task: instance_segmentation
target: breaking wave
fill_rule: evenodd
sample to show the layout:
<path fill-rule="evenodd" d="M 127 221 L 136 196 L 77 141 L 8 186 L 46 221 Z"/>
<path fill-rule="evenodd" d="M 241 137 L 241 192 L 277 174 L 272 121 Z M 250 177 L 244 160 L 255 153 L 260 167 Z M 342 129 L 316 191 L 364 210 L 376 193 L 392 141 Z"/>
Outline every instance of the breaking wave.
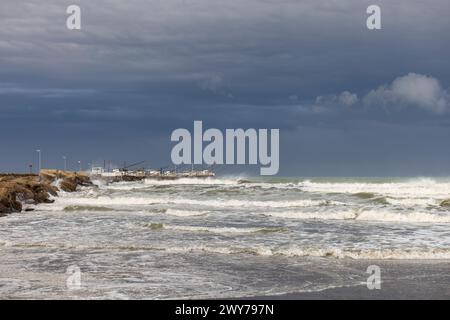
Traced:
<path fill-rule="evenodd" d="M 183 217 L 189 217 L 202 216 L 206 216 L 211 213 L 210 211 L 192 210 L 172 209 L 167 209 L 165 212 L 166 214 L 174 216 Z"/>
<path fill-rule="evenodd" d="M 350 209 L 352 210 L 338 211 L 331 211 L 327 212 L 319 211 L 308 211 L 310 212 L 298 211 L 262 212 L 262 214 L 279 218 L 296 219 L 307 219 L 330 220 L 350 220 L 367 221 L 390 222 L 424 223 L 450 223 L 450 215 L 422 212 L 397 212 L 385 210 L 380 210 L 374 209 L 370 210 L 360 209 Z"/>
<path fill-rule="evenodd" d="M 320 182 L 308 180 L 303 181 L 298 184 L 304 191 L 319 193 L 345 193 L 352 194 L 358 197 L 365 198 L 370 198 L 375 196 L 375 194 L 394 197 L 410 197 L 414 198 L 419 197 L 447 197 L 450 189 L 450 181 L 446 180 L 439 181 L 437 180 L 426 178 L 419 178 L 404 181 L 378 182 L 361 182 L 357 181 L 347 182 L 336 182 L 332 181 L 324 182 Z"/>
<path fill-rule="evenodd" d="M 173 246 L 167 247 L 154 245 L 129 245 L 125 244 L 117 245 L 89 245 L 53 244 L 41 242 L 29 243 L 10 243 L 0 242 L 0 246 L 22 248 L 38 248 L 90 250 L 133 251 L 160 251 L 172 254 L 182 254 L 196 252 L 231 255 L 243 254 L 268 257 L 273 256 L 298 257 L 323 257 L 339 259 L 372 260 L 419 260 L 423 259 L 436 260 L 446 260 L 450 259 L 450 248 L 419 248 L 403 249 L 391 248 L 369 249 L 339 248 L 341 247 L 308 247 L 292 246 L 282 247 L 260 246 L 227 246 L 199 245 Z M 165 228 L 159 224 L 155 224 L 155 230 Z"/>
<path fill-rule="evenodd" d="M 161 223 L 147 223 L 143 225 L 143 226 L 152 230 L 169 230 L 194 233 L 199 232 L 205 232 L 221 234 L 238 234 L 259 233 L 263 233 L 284 232 L 288 230 L 286 228 L 274 227 L 250 228 L 223 227 L 215 227 L 193 226 L 169 225 Z"/>
<path fill-rule="evenodd" d="M 156 197 L 139 197 L 131 196 L 127 197 L 119 196 L 115 197 L 105 196 L 100 196 L 96 198 L 71 198 L 61 199 L 59 202 L 65 201 L 74 206 L 91 206 L 95 205 L 100 206 L 139 206 L 167 204 L 206 206 L 222 208 L 230 207 L 249 208 L 253 207 L 266 208 L 277 208 L 300 207 L 328 206 L 332 205 L 336 206 L 345 204 L 343 202 L 326 200 L 317 200 L 307 199 L 283 201 L 265 201 L 255 200 L 253 201 L 229 199 L 225 200 L 213 200 L 207 199 L 203 200 L 184 198 Z"/>
<path fill-rule="evenodd" d="M 65 212 L 69 212 L 88 211 L 94 211 L 103 212 L 114 211 L 114 209 L 107 207 L 103 206 L 85 205 L 69 205 L 71 206 L 67 206 L 62 210 Z"/>

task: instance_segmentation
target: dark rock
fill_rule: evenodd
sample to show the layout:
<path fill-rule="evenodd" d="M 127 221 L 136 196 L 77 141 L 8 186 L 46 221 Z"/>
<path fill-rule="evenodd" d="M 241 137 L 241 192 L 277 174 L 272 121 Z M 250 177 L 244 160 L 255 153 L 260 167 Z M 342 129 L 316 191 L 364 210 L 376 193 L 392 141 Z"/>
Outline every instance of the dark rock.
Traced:
<path fill-rule="evenodd" d="M 440 206 L 450 208 L 450 199 L 445 199 L 447 200 L 443 200 L 440 204 Z"/>
<path fill-rule="evenodd" d="M 76 181 L 75 180 L 70 178 L 67 178 L 61 181 L 59 186 L 62 191 L 68 192 L 72 192 L 76 191 L 78 185 Z"/>
<path fill-rule="evenodd" d="M 0 213 L 4 213 L 19 212 L 22 210 L 22 204 L 18 201 L 16 199 L 16 190 L 13 188 L 1 187 L 0 190 Z"/>
<path fill-rule="evenodd" d="M 9 174 L 0 174 L 0 216 L 10 213 L 22 211 L 22 203 L 27 204 L 52 203 L 55 201 L 50 199 L 50 196 L 57 196 L 59 189 L 52 184 L 60 179 L 60 189 L 67 192 L 75 192 L 78 186 L 94 186 L 87 175 L 76 173 L 57 170 L 42 170 L 41 175 Z M 24 211 L 32 211 L 33 209 L 27 209 Z"/>

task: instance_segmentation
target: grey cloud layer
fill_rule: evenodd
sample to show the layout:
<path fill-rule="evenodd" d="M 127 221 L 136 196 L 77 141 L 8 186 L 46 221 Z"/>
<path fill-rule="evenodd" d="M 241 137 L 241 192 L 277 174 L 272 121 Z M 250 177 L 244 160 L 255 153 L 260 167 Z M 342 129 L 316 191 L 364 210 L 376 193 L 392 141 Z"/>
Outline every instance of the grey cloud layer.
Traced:
<path fill-rule="evenodd" d="M 397 68 L 387 59 L 380 57 L 379 51 L 400 47 L 398 37 L 407 42 L 414 32 L 408 32 L 413 26 L 411 20 L 420 28 L 419 37 L 424 39 L 420 47 L 430 42 L 426 35 L 440 35 L 434 31 L 448 29 L 449 21 L 440 16 L 449 5 L 447 1 L 433 1 L 437 5 L 441 5 L 441 10 L 431 10 L 430 5 L 419 1 L 381 1 L 385 30 L 378 34 L 369 33 L 365 28 L 365 9 L 369 1 L 293 1 L 236 1 L 173 0 L 142 1 L 75 1 L 82 6 L 83 28 L 82 32 L 72 32 L 65 29 L 65 5 L 59 1 L 23 1 L 19 5 L 9 0 L 0 4 L 0 56 L 3 73 L 11 75 L 19 84 L 26 81 L 26 75 L 43 78 L 51 85 L 61 82 L 79 87 L 105 84 L 132 87 L 137 83 L 168 82 L 167 88 L 196 86 L 199 90 L 214 84 L 213 93 L 224 93 L 248 102 L 258 96 L 273 103 L 296 93 L 305 98 L 326 93 L 323 87 L 345 87 L 352 91 L 366 88 L 351 88 L 355 77 L 359 79 L 370 73 L 374 74 L 370 84 L 382 83 L 407 72 L 424 73 L 422 68 Z M 389 79 L 375 71 L 382 66 L 390 70 Z M 429 69 L 429 73 L 446 81 L 450 80 L 448 75 L 435 74 Z M 405 60 L 414 59 L 415 50 L 410 50 L 412 55 Z M 410 47 L 420 46 L 410 42 Z"/>

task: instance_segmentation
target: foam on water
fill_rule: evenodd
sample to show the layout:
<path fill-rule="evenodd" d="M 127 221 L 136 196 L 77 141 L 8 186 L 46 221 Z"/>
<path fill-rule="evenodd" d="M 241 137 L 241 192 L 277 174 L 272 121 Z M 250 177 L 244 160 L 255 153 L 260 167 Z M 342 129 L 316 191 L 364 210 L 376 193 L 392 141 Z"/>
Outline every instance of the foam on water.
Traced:
<path fill-rule="evenodd" d="M 201 216 L 205 216 L 211 213 L 210 211 L 194 210 L 173 209 L 172 209 L 167 209 L 165 212 L 166 214 L 181 217 L 188 217 Z"/>
<path fill-rule="evenodd" d="M 371 182 L 314 182 L 310 180 L 301 181 L 298 185 L 305 191 L 321 193 L 330 193 L 334 192 L 354 194 L 361 193 L 371 193 L 395 197 L 410 197 L 414 198 L 421 197 L 449 197 L 450 183 L 449 181 L 438 181 L 431 179 L 418 178 L 405 181 L 389 182 L 379 182 L 375 183 Z"/>
<path fill-rule="evenodd" d="M 338 201 L 318 200 L 307 199 L 284 201 L 261 201 L 235 200 L 231 199 L 215 200 L 206 199 L 204 200 L 184 198 L 166 197 L 154 197 L 150 195 L 146 197 L 125 196 L 101 196 L 94 198 L 86 198 L 82 197 L 78 198 L 57 198 L 57 205 L 39 206 L 48 210 L 61 210 L 61 206 L 90 206 L 146 206 L 158 204 L 171 204 L 197 206 L 203 206 L 222 208 L 232 207 L 245 208 L 279 208 L 302 207 L 309 207 L 333 205 L 343 205 L 344 203 Z"/>
<path fill-rule="evenodd" d="M 33 279 L 36 274 L 43 274 L 50 279 L 63 274 L 68 265 L 86 263 L 97 268 L 95 274 L 109 280 L 125 274 L 127 290 L 141 290 L 151 282 L 157 288 L 164 288 L 162 296 L 168 298 L 184 296 L 174 289 L 183 284 L 189 289 L 200 288 L 207 291 L 203 297 L 215 296 L 218 290 L 229 290 L 211 284 L 231 282 L 210 271 L 212 262 L 222 259 L 223 265 L 233 275 L 241 273 L 243 261 L 250 268 L 262 268 L 254 271 L 257 277 L 267 268 L 294 268 L 308 257 L 318 258 L 319 264 L 334 259 L 445 259 L 450 259 L 450 209 L 439 204 L 450 197 L 450 180 L 440 179 L 268 179 L 270 180 L 228 177 L 223 179 L 183 179 L 172 181 L 127 182 L 114 184 L 100 183 L 97 188 L 81 188 L 80 192 L 72 193 L 61 192 L 53 204 L 39 204 L 34 212 L 10 215 L 0 218 L 0 249 L 4 263 L 16 273 L 10 275 L 11 280 L 0 283 L 0 295 L 20 292 L 20 287 L 13 285 L 15 278 L 24 278 L 24 269 L 32 273 L 31 287 L 40 292 Z M 233 298 L 245 292 L 258 292 L 261 281 L 250 281 L 241 286 L 233 286 Z M 285 280 L 281 276 L 273 293 L 299 290 L 297 282 Z M 104 287 L 111 291 L 103 296 L 119 294 L 111 280 Z M 143 286 L 138 288 L 128 279 L 142 280 Z M 338 280 L 331 279 L 324 285 L 333 286 L 339 284 Z M 96 291 L 87 297 L 102 296 Z M 117 266 L 118 274 L 108 274 Z"/>
<path fill-rule="evenodd" d="M 222 227 L 214 227 L 192 226 L 172 225 L 168 225 L 160 223 L 146 223 L 142 226 L 154 230 L 167 230 L 187 232 L 195 233 L 200 232 L 205 232 L 221 234 L 238 234 L 261 233 L 282 232 L 286 232 L 287 230 L 283 228 L 275 227 L 251 228 Z"/>
<path fill-rule="evenodd" d="M 366 210 L 362 209 L 353 209 L 351 210 L 338 210 L 329 212 L 317 211 L 300 211 L 260 212 L 265 215 L 282 218 L 293 219 L 309 219 L 332 220 L 349 220 L 368 221 L 391 222 L 420 223 L 450 223 L 450 214 L 435 214 L 424 212 L 398 212 L 379 209 Z"/>
<path fill-rule="evenodd" d="M 244 246 L 196 245 L 165 246 L 151 245 L 85 245 L 53 244 L 41 242 L 27 243 L 10 243 L 0 242 L 0 246 L 20 248 L 72 249 L 89 251 L 98 250 L 127 251 L 157 251 L 166 252 L 172 254 L 184 254 L 192 252 L 219 253 L 217 254 L 234 255 L 242 254 L 262 256 L 309 257 L 324 257 L 340 259 L 371 260 L 392 260 L 396 259 L 419 260 L 423 259 L 430 260 L 443 260 L 450 259 L 450 247 L 438 248 L 411 248 L 406 250 L 402 249 L 389 248 L 371 249 L 363 249 L 335 247 L 323 247 L 321 248 L 309 246 L 302 247 L 293 245 L 284 247 L 274 247 L 262 245 L 256 246 Z M 237 231 L 231 228 L 230 229 L 216 230 L 213 232 L 223 233 L 250 233 L 259 232 L 259 230 L 245 230 Z M 161 227 L 154 227 L 153 230 L 164 229 L 169 229 L 183 231 L 191 231 L 194 229 L 184 228 L 171 228 L 167 226 Z M 202 230 L 199 232 L 212 232 L 211 230 Z"/>

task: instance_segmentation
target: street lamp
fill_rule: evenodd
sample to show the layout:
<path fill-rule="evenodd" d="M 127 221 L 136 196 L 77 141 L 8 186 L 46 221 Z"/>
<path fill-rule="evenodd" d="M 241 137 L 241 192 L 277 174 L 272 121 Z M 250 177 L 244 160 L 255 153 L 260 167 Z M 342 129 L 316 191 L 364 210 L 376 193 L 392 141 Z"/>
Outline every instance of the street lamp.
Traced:
<path fill-rule="evenodd" d="M 82 168 L 81 161 L 78 161 L 79 167 L 79 172 L 83 171 L 82 170 Z"/>
<path fill-rule="evenodd" d="M 64 161 L 64 171 L 67 171 L 67 157 L 65 156 L 62 157 Z"/>
<path fill-rule="evenodd" d="M 42 168 L 41 163 L 42 165 L 41 160 L 42 160 L 41 157 L 41 150 L 39 149 L 35 151 L 37 152 L 39 157 L 39 160 L 38 171 L 39 169 L 38 174 L 39 174 Z"/>

